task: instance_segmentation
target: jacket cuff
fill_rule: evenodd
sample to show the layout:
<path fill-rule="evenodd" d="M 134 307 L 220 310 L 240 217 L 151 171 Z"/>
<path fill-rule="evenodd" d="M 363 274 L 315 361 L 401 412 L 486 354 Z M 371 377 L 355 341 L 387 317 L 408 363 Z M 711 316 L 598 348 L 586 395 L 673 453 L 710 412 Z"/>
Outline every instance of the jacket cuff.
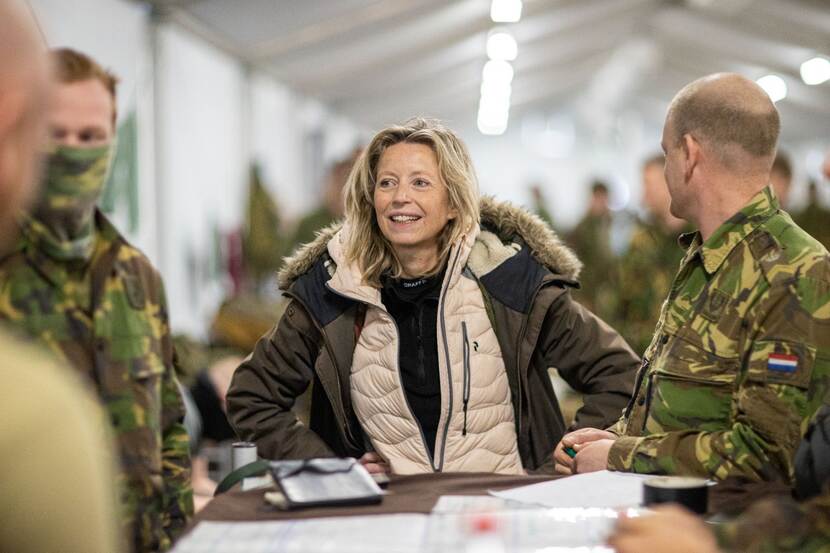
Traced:
<path fill-rule="evenodd" d="M 634 455 L 637 450 L 644 439 L 643 437 L 636 437 L 626 436 L 617 438 L 609 451 L 607 467 L 610 470 L 630 472 L 632 469 Z"/>

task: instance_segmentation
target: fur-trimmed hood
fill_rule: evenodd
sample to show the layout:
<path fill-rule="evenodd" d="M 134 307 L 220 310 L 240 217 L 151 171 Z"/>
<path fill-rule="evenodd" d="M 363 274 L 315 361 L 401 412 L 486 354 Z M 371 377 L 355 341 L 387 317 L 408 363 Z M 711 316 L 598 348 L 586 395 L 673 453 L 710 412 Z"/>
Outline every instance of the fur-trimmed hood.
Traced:
<path fill-rule="evenodd" d="M 582 267 L 581 263 L 574 252 L 566 246 L 551 228 L 538 217 L 525 209 L 507 202 L 500 201 L 488 196 L 480 198 L 480 211 L 482 227 L 496 234 L 502 240 L 506 242 L 518 237 L 529 247 L 534 257 L 554 273 L 568 280 L 576 280 Z M 278 274 L 278 282 L 280 289 L 287 290 L 294 281 L 309 270 L 318 258 L 326 252 L 328 243 L 342 227 L 342 222 L 338 221 L 319 231 L 315 240 L 298 248 L 291 256 L 286 258 L 282 267 Z"/>

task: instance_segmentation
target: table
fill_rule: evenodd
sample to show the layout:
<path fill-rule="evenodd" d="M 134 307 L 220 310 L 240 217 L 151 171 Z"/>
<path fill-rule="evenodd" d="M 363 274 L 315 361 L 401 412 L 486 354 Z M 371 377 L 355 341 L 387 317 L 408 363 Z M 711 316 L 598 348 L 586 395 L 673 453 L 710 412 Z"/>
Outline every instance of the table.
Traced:
<path fill-rule="evenodd" d="M 292 511 L 281 511 L 264 503 L 262 489 L 243 492 L 235 489 L 213 499 L 192 521 L 190 528 L 201 521 L 257 521 L 314 518 L 321 517 L 405 513 L 429 513 L 441 495 L 485 495 L 490 490 L 505 489 L 547 481 L 558 477 L 548 475 L 516 476 L 470 473 L 432 473 L 406 476 L 391 476 L 386 495 L 382 503 L 375 505 L 340 507 L 312 508 Z M 736 514 L 761 497 L 780 494 L 790 495 L 790 487 L 780 483 L 747 484 L 739 481 L 726 481 L 710 488 L 709 497 L 710 514 L 719 513 Z"/>

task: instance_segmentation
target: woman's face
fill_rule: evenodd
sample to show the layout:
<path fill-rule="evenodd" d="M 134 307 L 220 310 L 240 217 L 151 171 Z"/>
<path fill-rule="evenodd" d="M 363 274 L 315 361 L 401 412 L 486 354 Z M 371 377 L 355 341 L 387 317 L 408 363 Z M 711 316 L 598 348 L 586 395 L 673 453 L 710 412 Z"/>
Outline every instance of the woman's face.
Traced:
<path fill-rule="evenodd" d="M 420 252 L 438 252 L 440 234 L 449 221 L 457 216 L 456 211 L 451 207 L 446 184 L 441 176 L 433 150 L 427 145 L 403 142 L 387 147 L 379 161 L 373 198 L 376 218 L 382 233 L 399 255 Z"/>

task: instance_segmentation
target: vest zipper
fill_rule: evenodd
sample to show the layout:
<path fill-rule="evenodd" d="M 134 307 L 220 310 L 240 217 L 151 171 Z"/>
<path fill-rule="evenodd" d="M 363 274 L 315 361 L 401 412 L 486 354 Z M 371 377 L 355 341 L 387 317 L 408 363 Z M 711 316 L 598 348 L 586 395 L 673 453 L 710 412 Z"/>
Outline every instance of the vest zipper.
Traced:
<path fill-rule="evenodd" d="M 471 379 L 470 364 L 470 347 L 467 330 L 466 322 L 462 320 L 463 350 L 463 425 L 462 436 L 466 436 L 467 432 L 467 423 L 468 407 L 470 396 Z"/>
<path fill-rule="evenodd" d="M 442 287 L 442 291 L 439 299 L 439 312 L 441 333 L 444 348 L 448 382 L 448 395 L 449 407 L 445 423 L 441 442 L 440 461 L 437 471 L 443 471 L 446 441 L 453 411 L 453 389 L 452 372 L 446 327 L 446 322 L 444 314 L 446 294 L 449 287 L 449 282 L 453 278 L 456 265 L 462 248 L 458 247 L 451 266 L 448 273 L 448 279 L 445 287 Z"/>

